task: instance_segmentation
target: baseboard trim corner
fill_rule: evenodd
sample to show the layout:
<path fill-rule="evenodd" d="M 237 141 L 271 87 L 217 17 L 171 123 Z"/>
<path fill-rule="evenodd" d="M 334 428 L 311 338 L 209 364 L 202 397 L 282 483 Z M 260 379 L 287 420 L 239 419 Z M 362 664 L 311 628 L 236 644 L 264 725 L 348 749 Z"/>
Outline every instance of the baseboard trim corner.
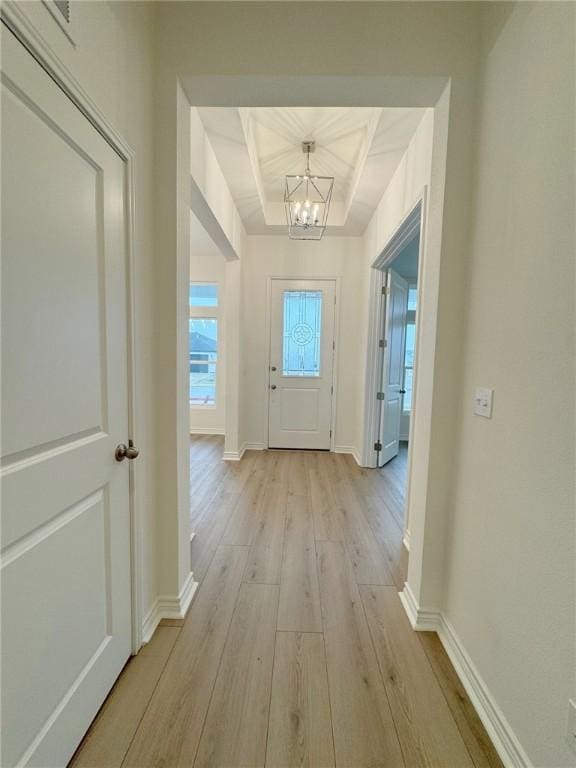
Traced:
<path fill-rule="evenodd" d="M 252 450 L 261 451 L 267 449 L 267 445 L 263 442 L 246 442 L 244 445 L 244 450 Z"/>
<path fill-rule="evenodd" d="M 195 595 L 199 584 L 194 579 L 193 573 L 191 571 L 187 577 L 183 586 L 177 596 L 159 596 L 155 601 L 151 608 L 145 616 L 142 627 L 142 642 L 145 644 L 150 641 L 158 625 L 162 619 L 184 619 L 187 613 Z"/>
<path fill-rule="evenodd" d="M 255 450 L 259 451 L 267 449 L 267 445 L 262 442 L 244 442 L 238 451 L 224 451 L 223 460 L 228 461 L 240 461 L 247 450 Z"/>
<path fill-rule="evenodd" d="M 433 610 L 423 609 L 419 607 L 412 591 L 408 583 L 406 582 L 403 590 L 399 594 L 400 599 L 413 629 L 417 631 L 438 631 L 440 626 L 441 616 L 440 612 Z"/>
<path fill-rule="evenodd" d="M 242 458 L 246 450 L 246 444 L 244 443 L 238 451 L 224 451 L 222 458 L 225 461 L 240 461 Z"/>
<path fill-rule="evenodd" d="M 178 598 L 178 604 L 174 606 L 176 615 L 172 616 L 164 616 L 161 618 L 185 618 L 198 588 L 198 583 L 194 579 L 193 571 L 190 571 L 180 592 Z"/>
<path fill-rule="evenodd" d="M 358 465 L 358 466 L 362 466 L 362 461 L 359 453 L 357 449 L 353 446 L 335 446 L 334 451 L 335 453 L 346 454 L 352 455 Z"/>

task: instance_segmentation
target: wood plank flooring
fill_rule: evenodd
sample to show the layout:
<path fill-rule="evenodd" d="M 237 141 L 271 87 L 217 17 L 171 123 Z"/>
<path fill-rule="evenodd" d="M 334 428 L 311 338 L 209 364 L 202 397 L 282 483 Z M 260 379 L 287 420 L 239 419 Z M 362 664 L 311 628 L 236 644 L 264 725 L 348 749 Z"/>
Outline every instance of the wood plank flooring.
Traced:
<path fill-rule="evenodd" d="M 317 452 L 249 451 L 240 463 L 222 462 L 222 438 L 196 435 L 191 441 L 191 474 L 192 568 L 201 587 L 185 621 L 159 627 L 149 645 L 128 663 L 70 764 L 75 768 L 415 768 L 501 768 L 501 764 L 436 635 L 412 632 L 398 597 L 406 576 L 407 554 L 402 542 L 406 450 L 381 470 L 360 469 L 350 456 Z"/>

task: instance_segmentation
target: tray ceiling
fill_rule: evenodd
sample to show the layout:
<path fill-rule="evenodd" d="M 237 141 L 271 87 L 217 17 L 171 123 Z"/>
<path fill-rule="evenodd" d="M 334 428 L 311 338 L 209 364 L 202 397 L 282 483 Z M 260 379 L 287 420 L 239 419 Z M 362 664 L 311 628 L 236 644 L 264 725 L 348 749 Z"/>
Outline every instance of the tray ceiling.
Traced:
<path fill-rule="evenodd" d="M 285 108 L 199 108 L 198 111 L 248 234 L 268 234 L 285 231 L 283 199 L 285 174 L 298 174 L 304 170 L 306 158 L 301 149 L 301 141 L 308 140 L 316 141 L 316 151 L 309 157 L 312 173 L 335 177 L 333 202 L 328 222 L 328 235 L 358 235 L 362 234 L 403 155 L 424 113 L 424 109 L 342 108 Z"/>

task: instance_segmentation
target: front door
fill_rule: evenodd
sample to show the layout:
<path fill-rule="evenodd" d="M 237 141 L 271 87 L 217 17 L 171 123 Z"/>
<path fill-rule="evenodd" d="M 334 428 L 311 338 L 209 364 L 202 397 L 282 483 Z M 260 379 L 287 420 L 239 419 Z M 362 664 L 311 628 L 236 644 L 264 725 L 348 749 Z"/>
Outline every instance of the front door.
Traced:
<path fill-rule="evenodd" d="M 279 448 L 330 450 L 331 444 L 335 302 L 335 280 L 274 280 L 272 282 L 271 300 L 269 434 L 269 447 Z"/>
<path fill-rule="evenodd" d="M 392 270 L 388 270 L 385 300 L 384 323 L 384 335 L 385 343 L 383 361 L 383 374 L 381 390 L 381 398 L 380 439 L 381 447 L 378 457 L 378 466 L 382 466 L 398 454 L 400 436 L 402 405 L 406 327 L 408 284 L 402 277 Z"/>
<path fill-rule="evenodd" d="M 2 122 L 1 127 L 2 195 L 2 441 L 1 577 L 2 621 L 2 766 L 65 766 L 131 653 L 129 462 L 115 461 L 115 446 L 128 440 L 125 163 L 10 32 L 2 24 Z"/>

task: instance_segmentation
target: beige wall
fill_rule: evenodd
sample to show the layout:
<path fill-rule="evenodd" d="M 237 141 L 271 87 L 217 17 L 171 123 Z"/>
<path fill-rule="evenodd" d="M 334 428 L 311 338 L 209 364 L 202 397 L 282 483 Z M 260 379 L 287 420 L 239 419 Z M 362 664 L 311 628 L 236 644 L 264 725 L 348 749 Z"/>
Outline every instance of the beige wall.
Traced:
<path fill-rule="evenodd" d="M 38 2 L 28 7 L 49 43 L 136 152 L 137 358 L 139 390 L 136 436 L 142 452 L 136 486 L 144 520 L 143 558 L 145 565 L 144 614 L 158 594 L 176 594 L 188 571 L 186 456 L 186 289 L 189 261 L 190 110 L 178 78 L 192 96 L 204 89 L 222 104 L 249 97 L 257 104 L 265 87 L 271 103 L 327 102 L 336 93 L 346 103 L 431 107 L 443 92 L 442 128 L 448 132 L 448 150 L 432 151 L 431 176 L 446 173 L 445 194 L 433 201 L 432 236 L 441 253 L 437 287 L 439 298 L 435 353 L 438 375 L 432 391 L 431 443 L 434 460 L 425 482 L 431 484 L 421 545 L 426 563 L 439 564 L 421 596 L 425 607 L 443 608 L 533 764 L 550 768 L 572 764 L 564 738 L 568 696 L 576 693 L 574 682 L 573 357 L 573 158 L 573 70 L 565 65 L 573 59 L 574 5 L 559 3 L 492 4 L 486 14 L 480 102 L 476 95 L 480 23 L 477 3 L 308 3 L 305 26 L 293 3 L 191 3 L 75 2 L 79 45 L 72 49 Z M 471 415 L 471 395 L 477 384 L 496 388 L 494 418 L 487 422 Z M 359 416 L 342 413 L 340 442 L 357 433 Z M 245 414 L 237 412 L 244 441 L 256 423 Z M 282 86 L 241 78 L 250 75 L 283 77 Z M 240 262 L 226 288 L 240 287 Z M 246 325 L 251 307 L 233 309 Z M 237 388 L 240 403 L 246 396 L 245 377 Z M 197 82 L 199 76 L 225 76 L 211 81 Z M 477 154 L 475 183 L 471 163 Z"/>
<path fill-rule="evenodd" d="M 485 21 L 485 58 L 482 81 L 473 229 L 466 293 L 467 306 L 459 425 L 446 584 L 445 612 L 534 765 L 548 768 L 575 765 L 576 758 L 566 744 L 568 698 L 576 693 L 574 499 L 574 263 L 574 67 L 574 4 L 521 3 L 504 22 L 499 8 L 489 8 Z M 477 385 L 495 388 L 493 419 L 489 421 L 472 415 L 473 391 Z"/>

